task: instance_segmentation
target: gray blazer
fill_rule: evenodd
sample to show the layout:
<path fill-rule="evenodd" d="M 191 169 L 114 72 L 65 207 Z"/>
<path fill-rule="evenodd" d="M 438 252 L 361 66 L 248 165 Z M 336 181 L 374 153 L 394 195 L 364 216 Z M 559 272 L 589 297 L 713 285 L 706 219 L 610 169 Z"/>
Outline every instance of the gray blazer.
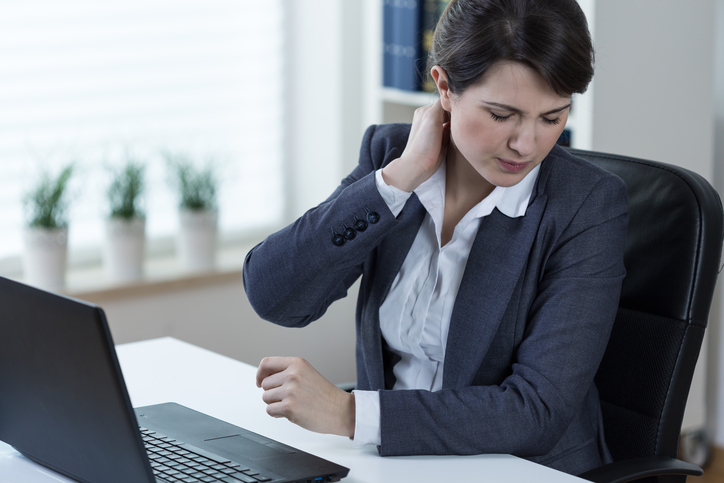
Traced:
<path fill-rule="evenodd" d="M 414 193 L 395 219 L 376 189 L 374 171 L 402 154 L 411 127 L 405 124 L 371 126 L 364 135 L 358 166 L 328 199 L 287 227 L 271 235 L 248 253 L 244 267 L 244 284 L 250 303 L 262 318 L 284 326 L 302 327 L 319 318 L 333 301 L 345 296 L 349 287 L 362 275 L 356 314 L 357 388 L 379 391 L 381 410 L 381 455 L 511 453 L 576 475 L 611 460 L 603 438 L 599 398 L 593 379 L 604 352 L 617 308 L 624 272 L 623 257 L 628 207 L 625 185 L 618 177 L 571 155 L 557 145 L 543 162 L 525 217 L 509 218 L 496 210 L 483 219 L 468 260 L 452 314 L 444 364 L 443 389 L 435 393 L 423 390 L 393 391 L 395 356 L 387 347 L 380 333 L 379 310 L 426 214 Z M 332 237 L 352 227 L 355 237 L 338 246 Z M 356 221 L 369 219 L 365 230 L 354 230 Z"/>

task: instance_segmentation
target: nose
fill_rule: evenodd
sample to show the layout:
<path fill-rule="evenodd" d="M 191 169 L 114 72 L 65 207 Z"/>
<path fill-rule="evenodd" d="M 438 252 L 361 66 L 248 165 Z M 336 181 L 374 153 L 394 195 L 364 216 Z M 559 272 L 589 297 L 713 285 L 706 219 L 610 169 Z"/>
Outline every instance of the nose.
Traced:
<path fill-rule="evenodd" d="M 535 149 L 536 140 L 535 123 L 524 122 L 517 126 L 516 130 L 512 133 L 508 144 L 510 148 L 518 153 L 523 158 L 527 157 L 534 153 Z"/>

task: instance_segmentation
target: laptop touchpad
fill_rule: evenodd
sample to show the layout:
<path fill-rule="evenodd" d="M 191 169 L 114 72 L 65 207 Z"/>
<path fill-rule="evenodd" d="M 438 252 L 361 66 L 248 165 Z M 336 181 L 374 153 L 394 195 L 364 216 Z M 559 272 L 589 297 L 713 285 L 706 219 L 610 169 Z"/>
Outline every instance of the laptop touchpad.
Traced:
<path fill-rule="evenodd" d="M 233 455 L 242 455 L 246 458 L 257 460 L 274 457 L 278 457 L 279 453 L 295 453 L 292 449 L 273 441 L 263 444 L 241 435 L 236 434 L 224 437 L 206 440 L 204 446 L 214 450 L 220 454 L 233 459 Z"/>

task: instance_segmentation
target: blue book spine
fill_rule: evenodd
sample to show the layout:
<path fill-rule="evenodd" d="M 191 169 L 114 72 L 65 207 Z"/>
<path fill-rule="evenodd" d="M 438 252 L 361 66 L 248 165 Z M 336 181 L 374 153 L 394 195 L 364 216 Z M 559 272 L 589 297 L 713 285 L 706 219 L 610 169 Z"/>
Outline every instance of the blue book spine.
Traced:
<path fill-rule="evenodd" d="M 421 54 L 421 18 L 422 12 L 420 0 L 395 0 L 396 15 L 395 42 L 396 61 L 395 72 L 395 88 L 412 91 L 420 90 L 420 77 L 417 70 L 418 60 Z"/>
<path fill-rule="evenodd" d="M 434 31 L 439 18 L 438 7 L 439 0 L 422 0 L 422 6 L 420 54 L 418 58 L 417 68 L 421 76 L 421 90 L 428 92 L 436 92 L 436 86 L 427 71 L 427 59 L 432 48 Z"/>
<path fill-rule="evenodd" d="M 394 53 L 395 42 L 394 38 L 396 14 L 396 8 L 394 4 L 396 0 L 384 0 L 383 5 L 383 86 L 388 87 L 396 87 L 395 82 L 396 75 L 395 74 L 396 59 Z"/>
<path fill-rule="evenodd" d="M 565 147 L 571 147 L 572 132 L 569 128 L 565 128 L 562 132 L 557 141 L 557 145 L 558 144 Z"/>

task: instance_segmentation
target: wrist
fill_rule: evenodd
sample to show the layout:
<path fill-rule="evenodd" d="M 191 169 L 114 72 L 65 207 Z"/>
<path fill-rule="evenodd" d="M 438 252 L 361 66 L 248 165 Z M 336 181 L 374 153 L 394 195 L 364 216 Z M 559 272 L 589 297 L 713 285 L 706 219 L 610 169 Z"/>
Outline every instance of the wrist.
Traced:
<path fill-rule="evenodd" d="M 340 415 L 341 420 L 340 425 L 341 434 L 340 435 L 349 437 L 350 439 L 354 439 L 356 418 L 356 411 L 355 398 L 353 393 L 343 392 L 341 405 L 342 411 Z"/>
<path fill-rule="evenodd" d="M 404 163 L 400 157 L 391 162 L 381 170 L 382 177 L 384 181 L 388 186 L 392 186 L 403 191 L 410 193 L 420 185 L 426 178 L 424 174 L 417 173 L 412 169 L 410 169 L 410 163 Z"/>

